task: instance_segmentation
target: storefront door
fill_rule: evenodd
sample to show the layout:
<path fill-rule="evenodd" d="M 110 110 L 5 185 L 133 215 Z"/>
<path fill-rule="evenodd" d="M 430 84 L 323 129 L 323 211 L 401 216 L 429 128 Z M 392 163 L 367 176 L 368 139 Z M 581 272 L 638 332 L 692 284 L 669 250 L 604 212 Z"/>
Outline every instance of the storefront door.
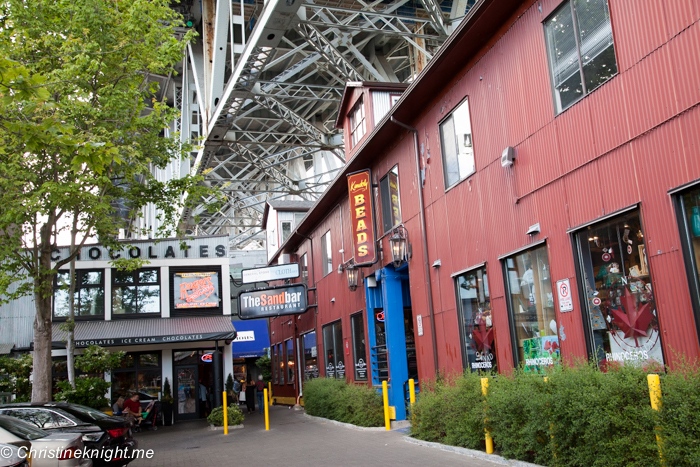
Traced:
<path fill-rule="evenodd" d="M 177 416 L 178 420 L 194 419 L 199 418 L 198 389 L 198 384 L 199 378 L 197 365 L 184 366 L 176 367 L 177 407 Z"/>

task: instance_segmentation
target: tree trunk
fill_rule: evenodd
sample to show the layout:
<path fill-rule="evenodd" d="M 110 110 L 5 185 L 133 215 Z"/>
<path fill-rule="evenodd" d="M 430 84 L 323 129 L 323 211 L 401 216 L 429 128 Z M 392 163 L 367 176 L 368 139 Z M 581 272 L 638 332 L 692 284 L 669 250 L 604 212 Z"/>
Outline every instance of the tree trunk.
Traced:
<path fill-rule="evenodd" d="M 69 383 L 74 391 L 76 389 L 74 357 L 75 349 L 75 292 L 77 279 L 75 269 L 76 259 L 74 256 L 70 263 L 70 280 L 69 303 L 69 317 L 67 322 L 68 334 L 66 345 L 67 351 L 67 370 Z M 71 233 L 71 239 L 70 254 L 74 254 L 76 247 L 77 228 L 78 218 L 78 213 L 76 210 L 73 217 L 73 223 Z"/>
<path fill-rule="evenodd" d="M 52 400 L 52 369 L 51 348 L 52 336 L 51 309 L 52 298 L 50 294 L 46 293 L 46 278 L 41 278 L 44 280 L 35 280 L 34 286 L 35 290 L 35 295 L 36 313 L 34 326 L 33 381 L 31 402 L 47 402 Z M 53 285 L 49 282 L 49 289 Z"/>

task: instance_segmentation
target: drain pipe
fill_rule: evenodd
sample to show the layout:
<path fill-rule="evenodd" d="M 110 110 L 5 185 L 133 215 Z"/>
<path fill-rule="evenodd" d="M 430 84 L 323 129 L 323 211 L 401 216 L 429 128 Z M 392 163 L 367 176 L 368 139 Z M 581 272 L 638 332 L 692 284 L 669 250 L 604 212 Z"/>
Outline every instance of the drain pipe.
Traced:
<path fill-rule="evenodd" d="M 428 249 L 426 227 L 424 198 L 420 164 L 418 134 L 418 130 L 403 123 L 391 116 L 390 120 L 394 123 L 412 132 L 414 137 L 416 172 L 418 179 L 419 208 L 422 242 L 424 254 L 425 269 L 427 284 L 428 304 L 431 320 L 431 330 L 432 346 L 434 357 L 435 374 L 437 376 L 439 369 L 436 336 L 435 314 L 434 313 L 432 289 L 430 274 L 430 267 L 428 255 Z"/>

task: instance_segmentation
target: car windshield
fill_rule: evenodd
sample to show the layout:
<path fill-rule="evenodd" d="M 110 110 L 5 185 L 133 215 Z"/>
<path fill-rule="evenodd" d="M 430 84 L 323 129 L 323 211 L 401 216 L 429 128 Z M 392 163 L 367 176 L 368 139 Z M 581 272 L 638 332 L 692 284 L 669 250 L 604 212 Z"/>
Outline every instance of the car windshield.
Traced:
<path fill-rule="evenodd" d="M 74 404 L 70 404 L 70 410 L 74 412 L 88 417 L 94 420 L 100 420 L 109 417 L 108 415 L 95 409 L 88 407 L 80 405 Z"/>
<path fill-rule="evenodd" d="M 0 416 L 0 428 L 4 429 L 14 435 L 24 440 L 28 440 L 29 441 L 43 438 L 49 435 L 46 431 L 40 429 L 28 423 L 18 419 L 6 416 Z"/>

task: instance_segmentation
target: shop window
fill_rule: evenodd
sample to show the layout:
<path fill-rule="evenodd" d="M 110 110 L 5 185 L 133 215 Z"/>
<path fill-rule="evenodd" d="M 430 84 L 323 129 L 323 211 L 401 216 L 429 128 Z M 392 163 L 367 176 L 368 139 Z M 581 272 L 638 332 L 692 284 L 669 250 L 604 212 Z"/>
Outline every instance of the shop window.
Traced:
<path fill-rule="evenodd" d="M 156 268 L 151 269 L 142 269 L 131 272 L 124 271 L 120 271 L 116 269 L 112 270 L 113 283 L 112 292 L 112 314 L 119 315 L 154 314 L 160 313 L 160 271 Z"/>
<path fill-rule="evenodd" d="M 688 275 L 690 292 L 695 314 L 695 319 L 698 335 L 700 338 L 700 187 L 697 186 L 692 189 L 681 194 L 675 198 L 677 202 L 677 208 L 686 267 Z"/>
<path fill-rule="evenodd" d="M 516 364 L 523 364 L 526 371 L 539 372 L 545 368 L 559 362 L 561 358 L 557 325 L 546 244 L 518 254 L 505 259 L 504 265 L 512 333 Z"/>
<path fill-rule="evenodd" d="M 294 384 L 295 380 L 295 366 L 294 353 L 293 338 L 285 342 L 286 351 L 287 373 L 287 384 Z"/>
<path fill-rule="evenodd" d="M 325 362 L 326 377 L 330 378 L 345 379 L 345 369 L 343 347 L 342 322 L 339 320 L 323 327 L 323 341 L 325 356 Z"/>
<path fill-rule="evenodd" d="M 161 358 L 161 354 L 159 350 L 153 352 L 127 353 L 122 360 L 119 367 L 112 371 L 112 397 L 115 401 L 120 394 L 126 397 L 131 393 L 136 392 L 156 398 L 160 397 L 162 386 L 161 381 L 162 377 Z"/>
<path fill-rule="evenodd" d="M 332 249 L 331 244 L 330 229 L 322 236 L 321 241 L 322 264 L 324 277 L 330 273 L 333 269 L 332 258 Z"/>
<path fill-rule="evenodd" d="M 363 99 L 360 99 L 353 108 L 350 114 L 350 125 L 351 147 L 355 147 L 358 142 L 362 139 L 366 131 L 365 116 L 365 112 L 363 104 Z"/>
<path fill-rule="evenodd" d="M 277 352 L 277 346 L 273 344 L 271 349 L 272 359 L 272 379 L 273 384 L 278 384 L 279 380 L 279 373 L 278 368 L 279 370 L 279 356 Z"/>
<path fill-rule="evenodd" d="M 376 347 L 371 349 L 372 361 L 372 368 L 376 368 L 376 376 L 378 381 L 380 382 L 389 380 L 388 352 L 386 341 L 386 336 L 385 313 L 383 309 L 374 309 L 373 311 Z"/>
<path fill-rule="evenodd" d="M 486 266 L 467 272 L 456 277 L 457 294 L 459 311 L 463 364 L 464 368 L 473 371 L 497 371 L 494 333 L 488 284 Z"/>
<path fill-rule="evenodd" d="M 398 166 L 394 166 L 380 181 L 380 192 L 383 230 L 385 233 L 402 222 L 401 214 L 399 194 Z"/>
<path fill-rule="evenodd" d="M 568 0 L 545 22 L 545 32 L 551 80 L 556 113 L 559 113 L 608 80 L 617 73 L 613 34 L 607 0 Z"/>
<path fill-rule="evenodd" d="M 74 299 L 74 312 L 76 318 L 104 316 L 104 270 L 76 270 L 76 283 Z M 53 317 L 59 319 L 67 318 L 69 314 L 69 300 L 70 272 L 66 271 L 59 271 L 56 276 L 54 284 Z"/>
<path fill-rule="evenodd" d="M 365 338 L 363 312 L 358 312 L 350 316 L 351 322 L 351 326 L 353 346 L 354 370 L 354 377 L 355 381 L 367 381 L 367 364 Z"/>
<path fill-rule="evenodd" d="M 579 256 L 581 281 L 585 290 L 584 323 L 587 323 L 589 348 L 602 370 L 612 363 L 647 363 L 656 362 L 663 366 L 664 362 L 658 318 L 646 254 L 645 241 L 638 212 L 634 211 L 627 214 L 582 230 L 575 235 Z"/>
<path fill-rule="evenodd" d="M 319 377 L 318 360 L 316 342 L 316 332 L 313 331 L 302 335 L 303 354 L 304 364 L 304 380 L 308 380 Z"/>
<path fill-rule="evenodd" d="M 443 160 L 443 168 L 445 180 L 445 187 L 449 188 L 475 172 L 475 162 L 468 99 L 467 97 L 440 125 L 440 132 Z"/>
<path fill-rule="evenodd" d="M 279 343 L 277 346 L 278 363 L 279 379 L 278 383 L 281 385 L 285 384 L 285 366 L 283 344 Z"/>
<path fill-rule="evenodd" d="M 306 253 L 304 253 L 300 258 L 301 281 L 302 283 L 308 287 L 308 258 Z"/>
<path fill-rule="evenodd" d="M 281 223 L 281 232 L 282 234 L 281 243 L 283 243 L 287 240 L 291 233 L 292 229 L 292 222 L 290 221 L 284 221 L 282 222 Z"/>

